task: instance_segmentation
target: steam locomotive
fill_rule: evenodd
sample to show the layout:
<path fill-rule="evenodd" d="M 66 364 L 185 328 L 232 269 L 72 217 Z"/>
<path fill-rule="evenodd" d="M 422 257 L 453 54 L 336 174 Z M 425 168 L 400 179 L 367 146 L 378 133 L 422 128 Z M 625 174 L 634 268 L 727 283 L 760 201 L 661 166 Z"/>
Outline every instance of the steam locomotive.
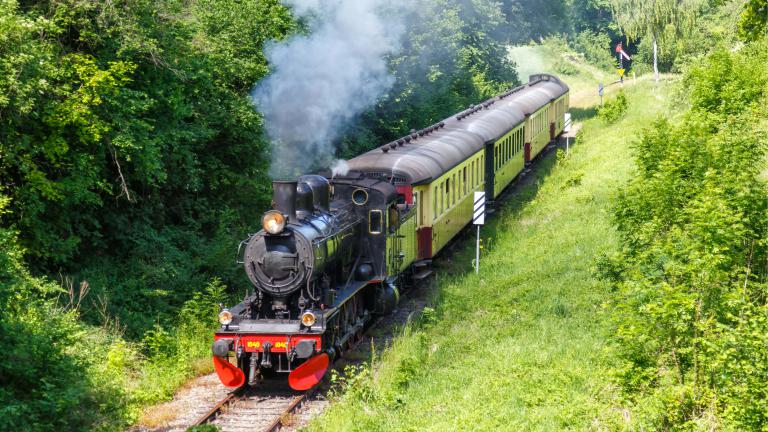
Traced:
<path fill-rule="evenodd" d="M 287 372 L 289 385 L 296 390 L 309 389 L 322 379 L 332 359 L 360 334 L 372 317 L 394 311 L 403 287 L 431 275 L 430 262 L 472 219 L 474 191 L 484 191 L 491 203 L 549 143 L 562 133 L 569 102 L 569 88 L 554 75 L 531 75 L 529 82 L 433 125 L 349 160 L 349 172 L 342 176 L 304 175 L 293 181 L 273 182 L 273 208 L 262 216 L 262 230 L 242 242 L 242 263 L 255 290 L 240 303 L 219 313 L 220 329 L 216 332 L 212 349 L 215 368 L 222 383 L 230 388 L 256 384 L 260 376 Z"/>

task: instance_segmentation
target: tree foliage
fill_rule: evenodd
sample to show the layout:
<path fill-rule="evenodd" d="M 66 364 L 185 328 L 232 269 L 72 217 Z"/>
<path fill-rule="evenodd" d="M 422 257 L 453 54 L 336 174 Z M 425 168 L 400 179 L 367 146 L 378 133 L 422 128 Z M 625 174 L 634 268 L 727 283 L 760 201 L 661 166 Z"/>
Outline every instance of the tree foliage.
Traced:
<path fill-rule="evenodd" d="M 295 28 L 288 11 L 275 0 L 252 2 L 239 6 L 232 2 L 203 0 L 190 4 L 175 1 L 30 3 L 21 8 L 15 1 L 4 0 L 0 10 L 2 25 L 0 97 L 0 179 L 12 201 L 2 223 L 16 227 L 34 270 L 44 273 L 64 273 L 91 280 L 94 293 L 109 296 L 111 312 L 117 314 L 134 329 L 147 328 L 158 314 L 169 313 L 209 277 L 207 268 L 231 268 L 219 251 L 223 240 L 232 243 L 234 227 L 252 223 L 252 216 L 268 202 L 265 149 L 260 121 L 246 94 L 252 85 L 269 71 L 261 51 L 265 41 L 279 39 Z"/>
<path fill-rule="evenodd" d="M 401 52 L 389 60 L 396 82 L 388 94 L 351 130 L 341 140 L 338 156 L 348 158 L 407 133 L 412 129 L 419 129 L 439 121 L 472 104 L 495 95 L 519 82 L 513 65 L 506 54 L 506 47 L 498 36 L 506 21 L 497 4 L 489 0 L 466 2 L 447 0 L 422 0 L 409 19 L 413 24 L 404 40 Z"/>
<path fill-rule="evenodd" d="M 610 0 L 614 19 L 629 39 L 638 39 L 644 36 L 655 36 L 661 41 L 665 41 L 668 34 L 666 30 L 669 26 L 674 30 L 674 34 L 678 36 L 689 32 L 692 28 L 698 13 L 704 3 L 700 0 Z"/>
<path fill-rule="evenodd" d="M 614 18 L 627 37 L 629 41 L 644 37 L 652 39 L 653 67 L 657 82 L 659 78 L 658 57 L 658 41 L 663 45 L 670 40 L 670 36 L 676 37 L 690 34 L 702 8 L 706 5 L 706 0 L 611 0 Z"/>

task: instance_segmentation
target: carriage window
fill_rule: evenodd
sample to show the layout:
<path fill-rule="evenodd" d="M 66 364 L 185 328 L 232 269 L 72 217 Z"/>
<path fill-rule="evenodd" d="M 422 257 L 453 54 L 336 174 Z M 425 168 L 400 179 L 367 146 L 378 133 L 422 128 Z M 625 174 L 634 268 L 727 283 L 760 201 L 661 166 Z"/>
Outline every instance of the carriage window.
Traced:
<path fill-rule="evenodd" d="M 502 140 L 502 145 L 500 157 L 500 166 L 503 166 L 505 162 L 506 158 L 506 138 L 503 142 Z"/>
<path fill-rule="evenodd" d="M 463 170 L 463 192 L 465 196 L 467 193 L 467 167 L 464 167 Z"/>
<path fill-rule="evenodd" d="M 450 190 L 450 178 L 445 180 L 445 187 L 443 191 L 443 205 L 441 205 L 442 209 L 441 211 L 445 211 L 449 206 L 450 208 L 450 194 L 449 196 Z"/>
<path fill-rule="evenodd" d="M 432 188 L 433 202 L 433 220 L 437 220 L 438 210 L 438 194 L 437 187 Z"/>
<path fill-rule="evenodd" d="M 445 188 L 446 184 L 447 183 L 443 182 L 440 187 L 440 214 L 442 214 L 445 208 Z"/>
<path fill-rule="evenodd" d="M 512 154 L 515 155 L 516 155 L 518 151 L 517 146 L 517 140 L 518 136 L 517 135 L 517 131 L 515 131 L 515 135 L 514 136 L 515 138 L 512 145 Z"/>
<path fill-rule="evenodd" d="M 454 205 L 456 202 L 456 198 L 458 186 L 456 180 L 456 174 L 453 174 L 452 178 L 453 180 L 452 184 L 453 182 L 451 205 Z"/>
<path fill-rule="evenodd" d="M 383 230 L 383 214 L 381 210 L 370 210 L 369 213 L 369 234 L 381 234 Z"/>

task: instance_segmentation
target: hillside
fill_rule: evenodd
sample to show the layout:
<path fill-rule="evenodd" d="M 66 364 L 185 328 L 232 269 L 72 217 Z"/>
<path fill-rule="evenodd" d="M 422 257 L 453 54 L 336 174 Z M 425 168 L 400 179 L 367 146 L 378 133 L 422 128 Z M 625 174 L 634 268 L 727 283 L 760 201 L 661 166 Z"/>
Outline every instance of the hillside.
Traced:
<path fill-rule="evenodd" d="M 484 246 L 480 275 L 475 275 L 469 268 L 474 246 L 470 236 L 460 241 L 457 253 L 439 259 L 438 295 L 434 307 L 406 329 L 393 345 L 348 383 L 328 412 L 314 423 L 310 430 L 611 430 L 632 425 L 632 417 L 609 373 L 617 361 L 609 346 L 610 315 L 605 307 L 611 295 L 610 287 L 595 277 L 596 258 L 620 247 L 611 220 L 611 198 L 619 186 L 628 180 L 633 169 L 630 140 L 652 119 L 666 111 L 669 83 L 656 87 L 644 79 L 636 85 L 624 86 L 630 108 L 623 120 L 611 125 L 595 117 L 595 109 L 586 98 L 570 111 L 583 123 L 583 132 L 568 156 L 553 150 L 536 162 L 533 172 L 521 180 L 481 232 Z"/>

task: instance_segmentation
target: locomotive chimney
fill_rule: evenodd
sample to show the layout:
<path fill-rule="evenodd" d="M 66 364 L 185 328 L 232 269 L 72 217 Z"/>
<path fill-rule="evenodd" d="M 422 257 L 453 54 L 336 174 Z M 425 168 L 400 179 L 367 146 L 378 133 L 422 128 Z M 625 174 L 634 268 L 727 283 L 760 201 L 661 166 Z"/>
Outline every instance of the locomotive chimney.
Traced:
<path fill-rule="evenodd" d="M 273 204 L 274 208 L 284 214 L 286 218 L 289 222 L 296 222 L 297 218 L 296 213 L 297 183 L 296 181 L 273 181 Z"/>

